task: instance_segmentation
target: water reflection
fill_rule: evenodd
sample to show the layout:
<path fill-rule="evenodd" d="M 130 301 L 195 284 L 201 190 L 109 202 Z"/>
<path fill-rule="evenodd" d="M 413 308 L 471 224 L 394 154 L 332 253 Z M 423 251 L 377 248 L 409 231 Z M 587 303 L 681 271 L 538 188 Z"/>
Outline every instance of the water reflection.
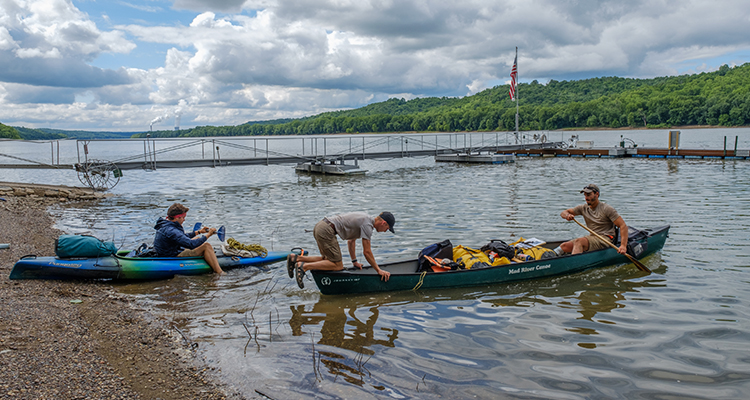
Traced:
<path fill-rule="evenodd" d="M 306 330 L 314 330 L 322 322 L 319 331 L 321 338 L 316 343 L 320 345 L 329 346 L 353 352 L 357 355 L 351 360 L 345 353 L 341 353 L 330 350 L 317 350 L 318 362 L 326 366 L 330 375 L 343 377 L 347 382 L 360 386 L 364 383 L 363 376 L 369 372 L 366 368 L 367 361 L 375 354 L 374 346 L 395 347 L 395 342 L 398 337 L 398 329 L 380 328 L 377 335 L 383 338 L 375 338 L 375 328 L 379 314 L 378 306 L 374 305 L 358 310 L 356 305 L 348 307 L 340 303 L 335 303 L 322 299 L 315 303 L 310 311 L 306 311 L 304 305 L 289 306 L 292 313 L 289 323 L 293 336 L 302 336 Z M 367 313 L 366 321 L 356 314 Z M 304 328 L 309 325 L 308 329 Z"/>

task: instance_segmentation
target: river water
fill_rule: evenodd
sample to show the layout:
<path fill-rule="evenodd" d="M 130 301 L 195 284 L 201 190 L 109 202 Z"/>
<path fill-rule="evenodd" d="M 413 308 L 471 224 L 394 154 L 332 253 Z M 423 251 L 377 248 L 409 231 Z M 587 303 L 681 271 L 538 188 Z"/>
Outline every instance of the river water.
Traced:
<path fill-rule="evenodd" d="M 176 277 L 165 281 L 114 284 L 117 290 L 172 318 L 231 386 L 249 398 L 262 393 L 272 398 L 501 398 L 578 399 L 621 398 L 739 399 L 750 394 L 750 285 L 750 244 L 750 160 L 519 158 L 514 164 L 468 165 L 435 162 L 431 157 L 360 161 L 368 175 L 361 177 L 298 176 L 289 165 L 144 171 L 128 171 L 112 192 L 117 195 L 95 205 L 52 208 L 60 228 L 69 232 L 90 232 L 128 248 L 153 238 L 153 223 L 176 200 L 191 208 L 186 224 L 225 225 L 228 237 L 280 251 L 299 246 L 317 251 L 310 230 L 321 217 L 345 211 L 394 212 L 396 234 L 376 233 L 371 244 L 379 263 L 414 257 L 426 245 L 448 238 L 455 244 L 480 246 L 495 237 L 509 242 L 523 236 L 550 240 L 584 235 L 581 228 L 558 217 L 561 210 L 583 202 L 579 189 L 592 182 L 601 186 L 601 200 L 614 206 L 631 227 L 672 226 L 664 250 L 642 260 L 654 273 L 646 276 L 631 265 L 620 265 L 534 281 L 449 290 L 431 290 L 350 296 L 322 296 L 309 278 L 303 290 L 287 277 L 283 262 L 266 268 L 233 270 L 223 276 Z M 682 130 L 681 148 L 722 148 L 724 135 L 732 149 L 737 135 L 740 149 L 750 148 L 750 129 Z M 597 146 L 614 146 L 621 134 L 647 147 L 667 147 L 667 131 L 578 132 L 581 140 L 594 140 Z M 11 181 L 76 184 L 75 172 L 0 170 Z"/>

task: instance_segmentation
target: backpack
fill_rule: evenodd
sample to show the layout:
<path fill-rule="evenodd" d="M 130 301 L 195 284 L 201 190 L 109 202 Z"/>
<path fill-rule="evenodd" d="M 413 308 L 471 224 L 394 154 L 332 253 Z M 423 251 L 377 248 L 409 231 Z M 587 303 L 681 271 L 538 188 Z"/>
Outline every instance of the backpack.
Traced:
<path fill-rule="evenodd" d="M 644 231 L 632 227 L 628 227 L 628 236 L 627 253 L 637 259 L 648 249 L 648 233 Z"/>
<path fill-rule="evenodd" d="M 453 260 L 453 246 L 449 239 L 433 244 L 426 247 L 419 253 L 418 258 L 419 266 L 418 271 L 431 271 L 432 262 L 428 260 L 425 256 L 435 259 L 449 259 Z"/>
<path fill-rule="evenodd" d="M 114 242 L 106 242 L 92 236 L 86 235 L 61 235 L 55 242 L 55 254 L 60 258 L 87 258 L 108 256 L 116 253 L 117 249 Z"/>

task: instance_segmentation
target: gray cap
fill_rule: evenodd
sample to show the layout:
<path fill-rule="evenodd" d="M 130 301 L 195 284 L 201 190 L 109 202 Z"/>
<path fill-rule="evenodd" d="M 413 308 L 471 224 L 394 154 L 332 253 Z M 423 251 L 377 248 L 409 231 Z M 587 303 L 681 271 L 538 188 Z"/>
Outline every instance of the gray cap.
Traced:
<path fill-rule="evenodd" d="M 589 184 L 580 191 L 580 193 L 591 193 L 593 192 L 600 193 L 599 187 L 597 185 L 593 184 Z"/>

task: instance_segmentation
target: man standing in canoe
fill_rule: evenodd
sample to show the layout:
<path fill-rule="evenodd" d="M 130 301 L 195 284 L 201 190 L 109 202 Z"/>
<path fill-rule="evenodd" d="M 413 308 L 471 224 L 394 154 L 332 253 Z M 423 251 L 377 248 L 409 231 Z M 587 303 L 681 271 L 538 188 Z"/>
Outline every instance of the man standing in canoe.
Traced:
<path fill-rule="evenodd" d="M 586 204 L 582 204 L 562 211 L 560 215 L 564 219 L 571 221 L 578 215 L 582 215 L 588 228 L 606 238 L 614 239 L 615 235 L 615 226 L 619 228 L 620 232 L 621 243 L 618 249 L 618 253 L 622 254 L 626 254 L 628 237 L 628 228 L 623 219 L 612 206 L 599 201 L 600 191 L 598 186 L 594 184 L 589 184 L 579 192 L 584 194 Z M 605 242 L 593 234 L 566 242 L 560 245 L 560 249 L 566 253 L 578 254 L 584 252 L 597 250 L 610 246 Z"/>
<path fill-rule="evenodd" d="M 340 214 L 324 218 L 316 224 L 313 230 L 313 234 L 322 256 L 309 256 L 290 254 L 287 260 L 287 268 L 290 279 L 296 275 L 296 281 L 300 288 L 304 288 L 303 280 L 305 271 L 314 270 L 343 270 L 344 266 L 341 252 L 336 235 L 347 241 L 348 250 L 353 266 L 362 269 L 363 265 L 356 258 L 356 239 L 362 239 L 363 253 L 369 265 L 377 271 L 383 281 L 387 281 L 390 275 L 388 271 L 382 270 L 377 264 L 371 249 L 371 238 L 373 231 L 382 232 L 389 230 L 394 233 L 395 218 L 391 212 L 383 212 L 376 216 L 371 216 L 363 212 L 353 212 Z"/>
<path fill-rule="evenodd" d="M 224 273 L 220 266 L 216 255 L 212 246 L 206 240 L 217 232 L 215 228 L 203 227 L 199 230 L 188 233 L 185 233 L 182 225 L 185 221 L 188 208 L 179 203 L 174 203 L 168 210 L 167 218 L 160 217 L 156 223 L 154 228 L 157 230 L 154 241 L 154 247 L 159 257 L 193 257 L 202 256 L 217 275 Z"/>

